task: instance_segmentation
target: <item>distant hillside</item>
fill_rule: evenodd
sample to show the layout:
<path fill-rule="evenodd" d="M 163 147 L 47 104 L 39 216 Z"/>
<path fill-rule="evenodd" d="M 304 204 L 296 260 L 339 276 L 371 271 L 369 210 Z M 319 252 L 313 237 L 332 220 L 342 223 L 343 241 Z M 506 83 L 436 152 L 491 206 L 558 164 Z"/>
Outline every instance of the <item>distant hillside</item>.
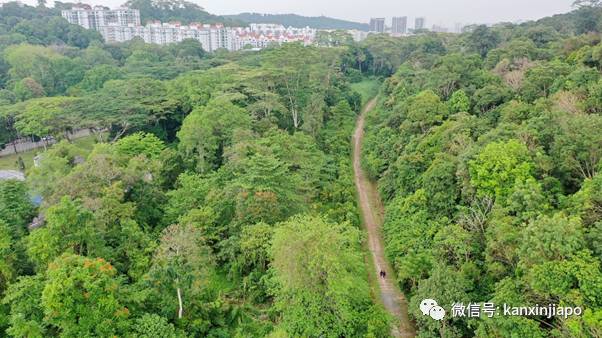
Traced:
<path fill-rule="evenodd" d="M 242 21 L 248 23 L 268 23 L 281 24 L 285 26 L 300 27 L 304 27 L 308 26 L 313 28 L 322 29 L 354 29 L 367 31 L 370 28 L 368 24 L 359 23 L 322 16 L 318 17 L 307 17 L 294 14 L 270 14 L 248 13 L 243 13 L 236 15 L 229 15 L 225 17 L 235 20 Z"/>
<path fill-rule="evenodd" d="M 213 23 L 223 23 L 228 26 L 236 26 L 244 23 L 208 13 L 203 8 L 196 4 L 185 0 L 129 0 L 123 6 L 140 10 L 141 20 L 143 24 L 151 20 L 158 20 L 164 22 L 179 21 L 185 25 L 192 22 Z"/>

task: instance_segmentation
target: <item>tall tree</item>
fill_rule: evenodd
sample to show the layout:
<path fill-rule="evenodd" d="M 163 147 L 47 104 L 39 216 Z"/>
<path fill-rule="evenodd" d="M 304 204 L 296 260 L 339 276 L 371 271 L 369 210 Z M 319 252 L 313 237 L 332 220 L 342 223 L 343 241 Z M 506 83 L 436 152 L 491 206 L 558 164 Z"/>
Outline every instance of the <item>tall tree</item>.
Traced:
<path fill-rule="evenodd" d="M 237 129 L 249 129 L 251 119 L 245 110 L 235 105 L 226 97 L 220 98 L 212 99 L 206 106 L 197 108 L 190 114 L 186 117 L 178 134 L 180 141 L 179 147 L 188 155 L 196 155 L 196 166 L 199 172 L 204 173 L 220 165 L 223 160 L 222 156 L 225 147 L 232 145 L 233 132 Z"/>
<path fill-rule="evenodd" d="M 59 328 L 62 335 L 69 337 L 96 336 L 110 336 L 121 335 L 128 331 L 128 325 L 129 309 L 124 305 L 126 300 L 124 292 L 122 279 L 118 276 L 116 270 L 111 264 L 100 258 L 92 259 L 70 254 L 66 254 L 59 257 L 50 264 L 47 273 L 47 280 L 42 293 L 41 304 L 48 322 Z"/>
<path fill-rule="evenodd" d="M 213 272 L 213 264 L 208 248 L 204 246 L 201 232 L 192 225 L 172 225 L 164 230 L 159 247 L 156 252 L 149 275 L 149 279 L 157 281 L 173 301 L 165 305 L 171 309 L 175 307 L 178 320 L 183 318 L 186 308 L 186 304 L 203 292 L 203 288 L 207 285 L 207 281 Z"/>
<path fill-rule="evenodd" d="M 344 224 L 331 224 L 319 216 L 300 216 L 293 218 L 279 226 L 275 231 L 272 247 L 274 277 L 278 287 L 275 292 L 276 307 L 282 314 L 282 328 L 291 336 L 352 336 L 367 333 L 366 322 L 358 319 L 365 318 L 365 311 L 370 311 L 369 290 L 361 257 L 359 231 Z"/>

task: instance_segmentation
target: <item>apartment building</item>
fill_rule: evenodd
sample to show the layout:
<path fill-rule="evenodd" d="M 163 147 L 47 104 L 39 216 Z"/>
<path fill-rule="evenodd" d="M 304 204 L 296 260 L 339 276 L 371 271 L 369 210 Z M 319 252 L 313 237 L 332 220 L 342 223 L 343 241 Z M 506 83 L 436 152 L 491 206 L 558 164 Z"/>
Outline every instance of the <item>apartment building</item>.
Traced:
<path fill-rule="evenodd" d="M 370 21 L 370 32 L 380 33 L 384 33 L 385 31 L 385 18 L 372 18 Z"/>
<path fill-rule="evenodd" d="M 138 37 L 149 43 L 164 45 L 181 42 L 186 39 L 194 39 L 200 42 L 204 50 L 211 52 L 221 49 L 233 51 L 248 47 L 255 48 L 264 48 L 274 44 L 280 44 L 290 42 L 301 42 L 306 45 L 312 44 L 318 31 L 308 27 L 302 28 L 286 27 L 275 24 L 251 24 L 248 28 L 236 27 L 226 27 L 220 23 L 212 25 L 196 23 L 185 25 L 175 22 L 168 23 L 150 22 L 144 26 L 140 26 L 140 15 L 138 10 L 123 8 L 112 10 L 105 7 L 92 7 L 83 5 L 69 10 L 62 11 L 62 16 L 71 23 L 79 25 L 85 28 L 99 31 L 107 43 L 116 43 L 128 41 Z"/>
<path fill-rule="evenodd" d="M 141 26 L 140 15 L 138 10 L 126 8 L 111 9 L 101 6 L 91 7 L 87 5 L 74 6 L 71 10 L 64 10 L 60 13 L 69 23 L 81 26 L 87 29 L 100 30 L 101 27 L 112 25 L 126 26 L 130 25 Z"/>
<path fill-rule="evenodd" d="M 394 35 L 402 35 L 407 33 L 407 20 L 408 20 L 407 16 L 403 16 L 405 17 L 393 17 L 392 20 L 391 33 Z"/>

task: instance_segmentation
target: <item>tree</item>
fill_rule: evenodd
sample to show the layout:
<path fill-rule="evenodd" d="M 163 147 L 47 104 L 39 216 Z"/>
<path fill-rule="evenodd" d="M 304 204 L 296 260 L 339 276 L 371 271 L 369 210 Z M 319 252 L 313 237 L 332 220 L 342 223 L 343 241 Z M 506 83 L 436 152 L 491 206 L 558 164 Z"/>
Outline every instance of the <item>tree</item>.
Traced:
<path fill-rule="evenodd" d="M 271 247 L 271 242 L 274 231 L 274 226 L 264 223 L 258 223 L 251 225 L 246 225 L 242 227 L 239 237 L 237 250 L 232 264 L 232 271 L 241 276 L 242 276 L 242 289 L 246 297 L 258 303 L 262 303 L 270 299 L 270 279 L 266 278 L 271 259 L 270 255 Z"/>
<path fill-rule="evenodd" d="M 114 134 L 113 140 L 117 140 L 131 130 L 139 130 L 152 124 L 167 118 L 170 110 L 171 104 L 166 95 L 166 84 L 160 81 L 142 77 L 124 80 L 110 80 L 104 83 L 103 87 L 92 95 L 88 95 L 79 100 L 74 110 L 79 111 L 82 119 L 80 125 L 98 129 L 111 128 Z"/>
<path fill-rule="evenodd" d="M 196 22 L 217 23 L 229 22 L 227 19 L 217 16 L 212 15 L 203 10 L 203 8 L 194 3 L 183 0 L 170 0 L 159 2 L 155 2 L 148 0 L 130 0 L 124 4 L 126 7 L 140 10 L 141 21 L 144 25 L 148 21 L 156 20 L 164 22 L 177 21 L 187 24 Z"/>
<path fill-rule="evenodd" d="M 443 120 L 447 115 L 447 108 L 444 103 L 442 103 L 440 98 L 434 92 L 427 90 L 420 93 L 408 100 L 406 116 L 411 125 L 416 127 L 424 135 L 430 128 L 443 122 Z"/>
<path fill-rule="evenodd" d="M 285 219 L 305 209 L 303 198 L 299 190 L 301 183 L 300 177 L 288 171 L 285 163 L 269 155 L 256 154 L 243 160 L 235 174 L 237 178 L 232 184 L 232 191 L 235 195 L 237 218 L 250 223 L 265 222 L 271 224 Z"/>
<path fill-rule="evenodd" d="M 355 336 L 366 332 L 366 312 L 370 311 L 369 291 L 361 256 L 359 231 L 344 224 L 330 224 L 319 216 L 297 216 L 280 225 L 275 232 L 272 245 L 274 279 L 278 286 L 275 292 L 275 304 L 282 316 L 281 327 L 291 336 L 318 336 L 322 335 L 335 336 Z"/>
<path fill-rule="evenodd" d="M 160 316 L 155 314 L 145 314 L 136 320 L 134 325 L 132 329 L 134 337 L 139 338 L 154 338 L 158 337 L 165 338 L 176 338 L 180 337 L 179 331 L 177 332 L 173 324 L 169 323 L 166 318 Z"/>
<path fill-rule="evenodd" d="M 17 260 L 18 262 L 17 252 L 15 246 L 16 238 L 14 238 L 12 232 L 7 223 L 0 219 L 0 295 L 3 295 L 7 287 L 17 275 Z"/>
<path fill-rule="evenodd" d="M 93 67 L 85 72 L 81 81 L 77 86 L 83 90 L 87 92 L 93 92 L 100 89 L 107 81 L 114 80 L 122 79 L 124 73 L 118 67 L 111 65 L 100 64 Z"/>
<path fill-rule="evenodd" d="M 5 59 L 11 67 L 10 72 L 11 79 L 16 82 L 26 78 L 31 78 L 41 85 L 45 92 L 51 95 L 62 94 L 71 85 L 78 83 L 82 79 L 84 70 L 82 65 L 78 62 L 58 54 L 52 49 L 40 46 L 23 44 L 16 46 L 11 46 L 6 50 Z"/>
<path fill-rule="evenodd" d="M 135 133 L 117 141 L 114 145 L 117 154 L 123 155 L 131 157 L 143 155 L 152 160 L 157 160 L 165 148 L 165 144 L 153 134 L 145 133 Z"/>
<path fill-rule="evenodd" d="M 421 281 L 414 296 L 409 301 L 409 310 L 417 320 L 423 332 L 435 336 L 460 337 L 464 336 L 462 331 L 466 328 L 466 323 L 459 319 L 446 316 L 442 321 L 434 321 L 428 316 L 423 315 L 420 310 L 419 305 L 423 299 L 436 299 L 439 304 L 452 304 L 458 302 L 468 304 L 470 297 L 471 283 L 462 272 L 447 266 L 438 263 L 432 270 L 432 275 L 428 278 Z"/>
<path fill-rule="evenodd" d="M 599 32 L 600 28 L 600 2 L 596 0 L 585 0 L 583 1 L 577 1 L 575 4 L 579 7 L 575 13 L 577 18 L 575 23 L 576 29 L 576 34 L 583 34 L 591 32 Z"/>
<path fill-rule="evenodd" d="M 123 283 L 113 266 L 101 258 L 92 259 L 70 254 L 64 254 L 53 261 L 48 267 L 47 278 L 41 297 L 41 303 L 47 322 L 61 329 L 61 334 L 68 337 L 97 336 L 110 336 L 121 335 L 127 332 L 129 312 L 128 308 L 124 306 L 125 300 Z"/>
<path fill-rule="evenodd" d="M 30 188 L 34 193 L 38 194 L 44 198 L 50 197 L 56 188 L 56 182 L 68 175 L 75 163 L 75 159 L 81 151 L 74 145 L 65 141 L 61 141 L 45 152 L 39 155 L 39 160 L 38 165 L 29 169 L 28 174 L 28 184 Z"/>
<path fill-rule="evenodd" d="M 449 104 L 451 113 L 469 112 L 470 108 L 470 100 L 466 93 L 462 90 L 458 90 L 453 93 L 450 99 Z"/>
<path fill-rule="evenodd" d="M 15 128 L 23 135 L 34 135 L 42 137 L 53 135 L 58 138 L 65 136 L 68 131 L 76 128 L 76 118 L 71 109 L 78 99 L 67 97 L 49 97 L 30 100 L 20 104 L 15 105 L 14 109 L 22 109 L 16 117 Z"/>
<path fill-rule="evenodd" d="M 48 48 L 31 45 L 23 44 L 21 45 L 9 47 L 5 52 L 5 60 L 11 67 L 10 74 L 13 81 L 19 81 L 25 78 L 31 78 L 41 85 L 48 93 L 54 93 L 54 88 L 55 74 L 52 68 L 52 61 L 60 56 L 55 52 Z"/>
<path fill-rule="evenodd" d="M 600 160 L 602 159 L 602 134 L 600 131 L 602 127 L 602 117 L 594 114 L 592 115 L 575 116 L 563 121 L 561 132 L 557 136 L 552 147 L 552 155 L 558 160 L 557 164 L 562 170 L 568 181 L 573 184 L 587 178 L 591 179 L 598 173 Z"/>
<path fill-rule="evenodd" d="M 175 188 L 167 193 L 168 202 L 164 214 L 164 224 L 172 224 L 177 223 L 179 218 L 185 215 L 192 210 L 202 208 L 205 204 L 205 199 L 209 193 L 214 184 L 212 180 L 201 175 L 192 173 L 182 173 L 177 179 Z"/>
<path fill-rule="evenodd" d="M 181 130 L 177 134 L 180 141 L 180 149 L 188 155 L 197 155 L 196 165 L 199 172 L 204 173 L 222 163 L 222 155 L 225 147 L 229 146 L 232 142 L 233 132 L 237 129 L 248 129 L 250 126 L 250 118 L 245 110 L 235 105 L 225 97 L 213 99 L 205 106 L 197 108 L 184 119 Z"/>
<path fill-rule="evenodd" d="M 477 111 L 481 113 L 486 113 L 507 101 L 511 96 L 511 94 L 508 88 L 504 86 L 494 85 L 489 85 L 477 90 L 474 94 L 474 106 Z"/>
<path fill-rule="evenodd" d="M 469 46 L 483 58 L 485 58 L 489 52 L 491 50 L 497 47 L 500 42 L 500 38 L 498 33 L 484 25 L 478 25 L 473 31 L 468 38 L 468 42 Z"/>
<path fill-rule="evenodd" d="M 22 237 L 26 234 L 26 228 L 35 215 L 35 208 L 31 201 L 26 183 L 14 180 L 0 180 L 0 220 L 5 222 L 9 228 L 11 237 L 16 240 Z"/>
<path fill-rule="evenodd" d="M 563 77 L 570 73 L 570 66 L 560 61 L 554 61 L 547 63 L 543 63 L 529 69 L 526 74 L 521 91 L 522 94 L 529 103 L 540 97 L 546 97 L 553 93 L 554 85 L 556 83 Z"/>
<path fill-rule="evenodd" d="M 511 140 L 506 142 L 501 142 L 491 143 L 486 146 L 475 159 L 469 162 L 469 167 L 472 186 L 476 188 L 478 195 L 494 198 L 503 204 L 516 185 L 533 179 L 533 164 L 528 150 L 525 145 L 516 140 Z"/>
<path fill-rule="evenodd" d="M 46 335 L 46 331 L 50 325 L 45 320 L 45 315 L 41 303 L 42 293 L 44 289 L 45 278 L 43 274 L 38 274 L 33 276 L 22 276 L 18 278 L 16 282 L 12 283 L 9 287 L 2 302 L 9 306 L 10 311 L 9 322 L 9 326 L 5 333 L 15 337 L 42 337 Z"/>
<path fill-rule="evenodd" d="M 334 31 L 319 31 L 316 37 L 316 43 L 321 46 L 332 47 L 337 47 L 341 46 L 350 45 L 353 43 L 353 37 L 347 31 L 341 30 L 336 30 Z"/>
<path fill-rule="evenodd" d="M 445 154 L 440 154 L 432 163 L 430 167 L 425 172 L 423 176 L 423 186 L 429 201 L 429 209 L 433 214 L 437 214 L 450 217 L 454 211 L 453 206 L 456 204 L 459 194 L 456 175 L 457 165 L 453 157 Z"/>
<path fill-rule="evenodd" d="M 578 7 L 597 7 L 601 6 L 601 1 L 599 0 L 576 0 L 573 2 L 573 6 Z"/>
<path fill-rule="evenodd" d="M 33 78 L 28 77 L 21 80 L 16 83 L 13 90 L 16 98 L 21 101 L 25 101 L 34 98 L 45 97 L 46 93 L 43 87 L 37 82 Z"/>
<path fill-rule="evenodd" d="M 48 209 L 46 213 L 46 226 L 33 231 L 31 235 L 27 238 L 27 251 L 30 258 L 42 272 L 46 265 L 65 252 L 74 253 L 80 255 L 92 255 L 102 252 L 100 237 L 93 227 L 93 216 L 91 212 L 85 209 L 77 202 L 72 201 L 67 197 L 62 197 L 60 203 Z"/>
<path fill-rule="evenodd" d="M 205 57 L 205 52 L 199 40 L 193 39 L 185 39 L 178 43 L 170 46 L 171 53 L 177 58 L 179 59 L 192 61 L 201 59 Z"/>
<path fill-rule="evenodd" d="M 204 246 L 200 231 L 191 225 L 172 225 L 164 230 L 161 242 L 156 252 L 148 278 L 157 281 L 163 290 L 169 294 L 169 298 L 174 300 L 165 305 L 171 310 L 175 305 L 178 320 L 183 318 L 185 310 L 185 304 L 203 292 L 203 287 L 207 286 L 207 281 L 213 272 L 213 263 L 208 249 Z"/>
<path fill-rule="evenodd" d="M 578 218 L 569 218 L 560 213 L 550 216 L 541 216 L 529 224 L 523 233 L 523 237 L 521 249 L 521 263 L 528 267 L 532 265 L 549 261 L 557 261 L 569 259 L 580 251 L 585 247 L 585 240 L 581 222 Z M 563 241 L 558 241 L 561 237 Z"/>

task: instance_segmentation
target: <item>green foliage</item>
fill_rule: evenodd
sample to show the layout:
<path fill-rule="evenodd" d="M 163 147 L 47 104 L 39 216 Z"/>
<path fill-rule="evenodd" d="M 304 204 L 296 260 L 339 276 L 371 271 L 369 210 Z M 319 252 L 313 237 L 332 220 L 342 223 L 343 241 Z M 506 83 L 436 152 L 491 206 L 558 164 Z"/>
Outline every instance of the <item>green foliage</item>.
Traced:
<path fill-rule="evenodd" d="M 367 24 L 343 20 L 321 16 L 319 17 L 311 17 L 292 14 L 270 14 L 248 13 L 242 13 L 235 15 L 229 15 L 225 17 L 249 23 L 271 23 L 284 25 L 286 27 L 292 26 L 300 28 L 309 27 L 326 30 L 346 30 L 355 29 L 365 31 L 369 28 Z"/>
<path fill-rule="evenodd" d="M 5 180 L 0 182 L 0 220 L 4 221 L 10 229 L 11 235 L 17 238 L 19 238 L 26 234 L 26 227 L 33 218 L 35 214 L 35 208 L 31 201 L 26 184 L 22 182 L 14 180 Z"/>
<path fill-rule="evenodd" d="M 10 282 L 12 281 L 16 274 L 17 264 L 17 253 L 14 246 L 15 239 L 10 228 L 9 228 L 8 224 L 0 219 L 0 269 L 0 294 L 3 294 Z"/>
<path fill-rule="evenodd" d="M 153 134 L 140 133 L 136 133 L 123 138 L 117 141 L 114 146 L 117 154 L 132 157 L 143 155 L 150 159 L 157 160 L 165 148 L 165 146 L 163 142 Z"/>
<path fill-rule="evenodd" d="M 121 334 L 128 326 L 129 309 L 123 305 L 124 299 L 122 282 L 116 272 L 115 268 L 102 259 L 90 259 L 70 254 L 67 254 L 59 257 L 48 266 L 47 279 L 41 297 L 41 304 L 47 321 L 61 330 L 61 335 L 66 337 L 95 336 L 107 336 Z"/>
<path fill-rule="evenodd" d="M 386 253 L 395 269 L 393 276 L 406 291 L 419 336 L 595 337 L 600 335 L 601 182 L 600 171 L 602 85 L 599 35 L 574 35 L 600 30 L 600 8 L 591 1 L 572 13 L 521 24 L 468 27 L 466 33 L 454 35 L 425 32 L 402 38 L 376 34 L 357 44 L 340 32 L 319 35 L 320 43 L 337 48 L 289 44 L 252 53 L 205 53 L 196 39 L 165 46 L 144 44 L 139 38 L 123 44 L 103 44 L 98 33 L 67 24 L 58 11 L 72 5 L 58 2 L 46 9 L 42 0 L 37 8 L 7 2 L 0 10 L 0 145 L 27 136 L 67 138 L 68 132 L 90 127 L 99 142 L 90 153 L 65 140 L 39 151 L 39 165 L 27 167 L 27 182 L 0 181 L 0 334 L 21 337 L 153 336 L 176 337 L 354 336 L 385 337 L 390 334 L 389 320 L 370 289 L 361 242 L 351 159 L 351 139 L 359 110 L 377 91 L 378 77 L 387 77 L 379 93 L 377 108 L 367 116 L 363 163 L 372 178 L 379 180 L 386 207 L 384 231 Z M 417 309 L 417 300 L 433 297 L 446 307 L 455 301 L 522 304 L 555 303 L 587 309 L 580 318 L 446 318 L 444 322 L 427 321 Z M 128 4 L 142 11 L 143 20 L 219 22 L 194 3 L 136 0 Z M 44 198 L 37 209 L 30 201 L 29 191 Z"/>
<path fill-rule="evenodd" d="M 548 63 L 534 67 L 528 70 L 525 76 L 525 81 L 523 84 L 522 91 L 523 95 L 527 101 L 532 102 L 539 97 L 546 97 L 552 94 L 554 85 L 564 76 L 566 76 L 570 71 L 570 66 L 558 61 L 556 62 Z"/>
<path fill-rule="evenodd" d="M 185 24 L 197 22 L 210 23 L 221 23 L 228 20 L 221 17 L 212 15 L 203 10 L 203 8 L 194 3 L 182 0 L 172 0 L 157 2 L 146 0 L 130 0 L 124 4 L 126 7 L 140 10 L 141 19 L 143 24 L 149 21 L 153 21 L 157 20 L 163 22 L 179 21 Z"/>
<path fill-rule="evenodd" d="M 46 333 L 48 325 L 45 321 L 45 315 L 41 303 L 41 299 L 44 288 L 44 276 L 40 275 L 22 276 L 15 283 L 11 284 L 4 297 L 3 303 L 9 306 L 10 310 L 9 323 L 9 327 L 6 331 L 9 335 L 17 337 L 43 337 Z"/>
<path fill-rule="evenodd" d="M 82 80 L 84 68 L 76 61 L 61 55 L 49 48 L 25 44 L 15 46 L 10 46 L 5 52 L 4 58 L 11 67 L 9 73 L 12 80 L 16 82 L 26 78 L 30 78 L 41 85 L 45 92 L 52 94 L 57 94 L 64 93 L 68 87 L 77 83 Z M 27 91 L 31 93 L 39 92 L 33 85 L 22 83 L 19 92 Z M 26 98 L 22 94 L 21 98 Z"/>
<path fill-rule="evenodd" d="M 525 145 L 516 140 L 511 140 L 504 143 L 492 143 L 486 146 L 476 159 L 470 162 L 471 183 L 476 189 L 478 195 L 498 199 L 501 203 L 510 195 L 517 185 L 534 178 L 532 176 L 533 165 L 531 161 L 529 152 Z"/>
<path fill-rule="evenodd" d="M 16 83 L 13 89 L 14 94 L 17 99 L 21 101 L 25 101 L 34 98 L 45 97 L 46 93 L 43 87 L 37 82 L 33 78 L 27 77 L 22 79 Z M 13 101 L 9 103 L 14 103 Z"/>
<path fill-rule="evenodd" d="M 107 81 L 121 79 L 122 73 L 117 67 L 110 65 L 95 65 L 92 69 L 87 70 L 83 76 L 82 81 L 78 85 L 78 87 L 85 91 L 90 92 L 96 91 L 102 88 Z"/>
<path fill-rule="evenodd" d="M 67 97 L 46 97 L 27 101 L 16 105 L 11 109 L 20 110 L 16 118 L 15 127 L 22 135 L 34 135 L 42 137 L 51 135 L 57 137 L 62 137 L 64 133 L 71 129 L 74 123 L 75 118 L 70 111 L 70 107 L 77 101 L 73 98 Z"/>
<path fill-rule="evenodd" d="M 537 337 L 560 336 L 595 337 L 601 332 L 599 319 L 601 278 L 599 237 L 602 232 L 600 187 L 600 137 L 599 112 L 600 100 L 598 35 L 594 34 L 577 36 L 573 34 L 599 31 L 600 9 L 597 2 L 588 3 L 574 12 L 519 25 L 506 24 L 471 27 L 457 39 L 446 41 L 442 52 L 419 55 L 404 59 L 394 75 L 385 81 L 378 106 L 367 119 L 363 161 L 373 179 L 377 179 L 386 206 L 384 228 L 385 252 L 395 268 L 395 277 L 410 297 L 410 314 L 416 320 L 418 336 L 477 337 Z M 435 298 L 449 312 L 453 303 L 557 304 L 591 309 L 582 315 L 568 318 L 535 316 L 469 319 L 447 317 L 440 323 L 422 315 L 417 305 L 424 298 Z M 438 105 L 436 96 L 446 101 L 447 111 L 431 108 Z M 389 57 L 388 62 L 399 60 L 397 55 Z"/>
<path fill-rule="evenodd" d="M 552 149 L 552 153 L 555 159 L 558 160 L 558 166 L 568 177 L 569 181 L 575 182 L 588 178 L 593 178 L 599 170 L 599 164 L 602 157 L 602 136 L 599 132 L 602 122 L 602 118 L 598 115 L 585 115 L 571 118 L 566 121 L 556 139 Z"/>
<path fill-rule="evenodd" d="M 462 89 L 458 91 L 454 92 L 449 101 L 449 109 L 451 113 L 469 112 L 470 108 L 470 99 L 467 95 Z"/>
<path fill-rule="evenodd" d="M 50 9 L 43 6 L 34 7 L 16 2 L 8 2 L 0 6 L 0 24 L 3 34 L 2 38 L 7 39 L 0 39 L 0 49 L 3 47 L 4 43 L 15 44 L 26 42 L 33 44 L 50 45 L 67 45 L 79 48 L 85 48 L 93 42 L 98 42 L 102 41 L 102 37 L 98 32 L 91 30 L 87 30 L 77 25 L 71 25 L 64 19 L 60 17 L 59 6 Z"/>
<path fill-rule="evenodd" d="M 180 336 L 172 324 L 168 322 L 166 318 L 159 316 L 155 314 L 146 314 L 136 320 L 133 329 L 133 336 L 139 338 L 152 338 L 156 337 L 167 338 L 176 338 Z"/>
<path fill-rule="evenodd" d="M 212 100 L 205 106 L 197 109 L 187 116 L 183 122 L 182 127 L 178 134 L 180 141 L 179 148 L 190 157 L 196 157 L 196 168 L 202 173 L 218 166 L 223 161 L 222 156 L 224 148 L 232 144 L 232 140 L 233 134 L 236 129 L 244 129 L 249 128 L 250 122 L 250 118 L 243 109 L 234 105 L 231 101 L 224 97 Z"/>
<path fill-rule="evenodd" d="M 163 231 L 160 243 L 155 253 L 152 265 L 145 279 L 152 298 L 151 302 L 157 305 L 157 311 L 167 318 L 178 321 L 182 325 L 188 325 L 190 330 L 198 330 L 199 328 L 194 329 L 200 319 L 196 318 L 201 312 L 207 297 L 210 279 L 214 272 L 213 262 L 208 249 L 203 243 L 202 232 L 192 225 L 172 225 Z"/>
<path fill-rule="evenodd" d="M 407 105 L 407 110 L 405 113 L 406 120 L 412 128 L 417 128 L 420 132 L 425 133 L 432 127 L 441 123 L 442 123 L 444 118 L 447 117 L 447 108 L 438 96 L 433 91 L 424 91 L 409 99 Z"/>
<path fill-rule="evenodd" d="M 480 25 L 474 29 L 469 38 L 469 43 L 471 48 L 482 57 L 486 57 L 489 51 L 495 48 L 499 44 L 500 40 L 499 34 L 495 31 L 491 29 L 484 25 Z"/>
<path fill-rule="evenodd" d="M 282 314 L 282 328 L 290 335 L 312 336 L 323 335 L 331 337 L 360 335 L 367 330 L 367 322 L 356 319 L 367 318 L 360 313 L 370 310 L 372 306 L 369 301 L 369 291 L 367 283 L 361 276 L 365 273 L 362 256 L 360 252 L 360 238 L 358 230 L 339 224 L 330 224 L 320 217 L 303 216 L 293 218 L 279 226 L 275 232 L 272 247 L 274 277 L 278 286 L 275 292 L 276 307 Z"/>
<path fill-rule="evenodd" d="M 27 238 L 27 251 L 30 258 L 37 266 L 41 271 L 50 263 L 64 252 L 69 252 L 80 255 L 92 255 L 99 252 L 99 239 L 92 226 L 92 214 L 77 204 L 66 197 L 64 197 L 59 204 L 48 209 L 46 216 L 46 227 L 36 230 Z"/>

